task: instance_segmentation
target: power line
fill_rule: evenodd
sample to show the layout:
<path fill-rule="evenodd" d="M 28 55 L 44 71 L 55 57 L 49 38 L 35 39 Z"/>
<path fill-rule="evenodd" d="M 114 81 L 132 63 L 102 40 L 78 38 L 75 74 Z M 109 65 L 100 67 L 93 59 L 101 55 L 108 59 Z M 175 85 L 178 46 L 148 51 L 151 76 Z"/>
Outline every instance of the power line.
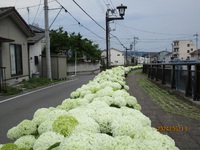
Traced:
<path fill-rule="evenodd" d="M 39 9 L 41 4 L 41 0 L 40 1 L 36 12 L 33 22 L 34 23 L 36 19 L 36 17 L 38 14 Z"/>
<path fill-rule="evenodd" d="M 72 1 L 86 14 L 89 18 L 90 18 L 101 28 L 105 31 L 106 31 L 105 28 L 104 28 L 93 18 L 79 5 L 75 0 Z"/>
<path fill-rule="evenodd" d="M 101 28 L 105 31 L 106 31 L 104 27 L 103 27 L 93 18 L 78 4 L 75 0 L 72 1 L 89 17 L 90 18 Z M 115 35 L 111 34 L 109 35 L 111 35 L 115 38 L 116 38 L 119 43 L 125 48 L 125 47 L 122 43 Z M 57 1 L 58 0 L 56 0 L 56 1 Z M 105 2 L 105 1 L 104 0 L 104 2 Z"/>
<path fill-rule="evenodd" d="M 156 32 L 148 31 L 144 30 L 131 27 L 126 26 L 121 24 L 121 26 L 123 26 L 130 29 L 142 32 L 150 33 L 151 34 L 155 34 L 168 35 L 192 35 L 190 34 L 177 34 L 163 33 Z"/>
<path fill-rule="evenodd" d="M 105 39 L 101 37 L 86 27 L 79 22 L 67 9 L 59 2 L 57 1 L 59 0 L 55 0 L 62 8 L 63 10 L 64 8 L 65 12 L 69 14 L 74 20 L 78 22 L 79 25 L 89 31 L 93 34 L 100 38 L 105 40 Z"/>
<path fill-rule="evenodd" d="M 15 10 L 27 9 L 27 7 L 20 7 L 22 8 L 18 8 Z M 38 5 L 31 5 L 33 6 L 28 6 L 29 8 L 38 7 Z M 55 1 L 57 0 L 53 0 L 51 1 L 47 2 L 50 3 Z M 44 3 L 39 4 L 42 5 L 44 5 Z"/>

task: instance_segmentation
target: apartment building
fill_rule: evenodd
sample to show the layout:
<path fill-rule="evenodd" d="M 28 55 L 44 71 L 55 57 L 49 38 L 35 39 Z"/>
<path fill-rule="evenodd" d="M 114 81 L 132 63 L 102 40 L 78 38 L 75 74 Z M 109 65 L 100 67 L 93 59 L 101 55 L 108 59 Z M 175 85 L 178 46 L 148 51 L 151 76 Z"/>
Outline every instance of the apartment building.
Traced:
<path fill-rule="evenodd" d="M 182 60 L 191 60 L 191 55 L 189 54 L 196 50 L 196 46 L 195 45 L 192 41 L 193 40 L 175 40 L 177 41 L 173 41 L 172 46 L 172 55 L 173 59 Z"/>

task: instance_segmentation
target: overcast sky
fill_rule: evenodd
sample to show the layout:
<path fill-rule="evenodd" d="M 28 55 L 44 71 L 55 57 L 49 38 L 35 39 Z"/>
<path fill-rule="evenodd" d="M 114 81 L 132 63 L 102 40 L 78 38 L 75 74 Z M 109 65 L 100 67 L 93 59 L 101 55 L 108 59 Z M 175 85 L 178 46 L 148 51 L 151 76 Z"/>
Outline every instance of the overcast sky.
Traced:
<path fill-rule="evenodd" d="M 125 47 L 129 48 L 130 43 L 133 42 L 134 37 L 139 37 L 135 46 L 135 50 L 140 51 L 159 51 L 166 50 L 171 51 L 171 44 L 173 40 L 183 40 L 187 39 L 192 40 L 196 45 L 195 34 L 200 34 L 200 0 L 75 0 L 75 2 L 72 0 L 48 0 L 49 4 L 49 25 L 56 19 L 51 28 L 52 29 L 57 29 L 62 27 L 71 34 L 73 32 L 78 33 L 91 40 L 96 44 L 99 44 L 99 46 L 102 50 L 106 48 L 106 43 L 105 39 L 106 35 L 105 30 L 105 16 L 107 8 L 113 9 L 122 4 L 128 7 L 127 8 L 124 20 L 117 20 L 113 22 L 110 22 L 111 31 L 112 35 L 116 36 L 119 40 L 111 36 L 111 47 L 121 50 L 125 50 L 123 46 L 121 46 L 120 41 Z M 44 13 L 43 8 L 44 4 L 44 0 L 0 0 L 0 7 L 15 6 L 17 10 L 26 21 L 27 23 L 32 24 L 32 23 L 37 24 L 42 28 L 44 28 Z M 83 10 L 93 18 L 98 23 L 96 23 L 83 12 Z M 59 14 L 58 13 L 61 7 L 60 4 L 70 13 L 65 12 L 63 8 Z M 77 5 L 78 4 L 83 9 L 82 11 Z M 200 36 L 197 41 L 200 42 Z M 80 22 L 80 25 L 77 23 Z"/>

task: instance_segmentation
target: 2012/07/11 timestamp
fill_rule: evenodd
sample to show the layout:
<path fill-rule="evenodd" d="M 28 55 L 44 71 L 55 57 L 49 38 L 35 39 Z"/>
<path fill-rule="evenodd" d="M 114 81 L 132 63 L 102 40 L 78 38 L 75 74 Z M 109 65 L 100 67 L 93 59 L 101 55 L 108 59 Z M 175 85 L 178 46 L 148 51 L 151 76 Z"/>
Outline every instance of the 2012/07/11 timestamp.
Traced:
<path fill-rule="evenodd" d="M 188 127 L 186 126 L 157 126 L 157 131 L 162 132 L 187 132 L 188 131 Z"/>

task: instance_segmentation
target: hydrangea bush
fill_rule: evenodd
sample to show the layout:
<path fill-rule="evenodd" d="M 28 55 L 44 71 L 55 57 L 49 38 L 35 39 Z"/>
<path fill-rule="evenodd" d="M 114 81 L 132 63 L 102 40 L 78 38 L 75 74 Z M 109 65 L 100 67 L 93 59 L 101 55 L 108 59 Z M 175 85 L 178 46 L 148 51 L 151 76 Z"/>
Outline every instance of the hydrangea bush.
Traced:
<path fill-rule="evenodd" d="M 119 66 L 99 73 L 94 79 L 87 84 L 83 85 L 75 91 L 72 92 L 69 98 L 63 101 L 60 105 L 55 108 L 42 108 L 37 110 L 34 114 L 32 120 L 25 120 L 9 130 L 6 137 L 16 141 L 13 143 L 9 143 L 0 145 L 0 150 L 5 150 L 14 149 L 18 150 L 22 149 L 29 150 L 88 150 L 126 150 L 130 149 L 139 150 L 150 150 L 148 149 L 157 150 L 178 150 L 173 139 L 166 135 L 159 133 L 156 129 L 151 127 L 151 123 L 150 119 L 140 112 L 141 106 L 137 103 L 137 99 L 128 93 L 129 88 L 125 81 L 125 76 L 132 70 L 140 68 L 143 66 L 125 67 Z"/>

